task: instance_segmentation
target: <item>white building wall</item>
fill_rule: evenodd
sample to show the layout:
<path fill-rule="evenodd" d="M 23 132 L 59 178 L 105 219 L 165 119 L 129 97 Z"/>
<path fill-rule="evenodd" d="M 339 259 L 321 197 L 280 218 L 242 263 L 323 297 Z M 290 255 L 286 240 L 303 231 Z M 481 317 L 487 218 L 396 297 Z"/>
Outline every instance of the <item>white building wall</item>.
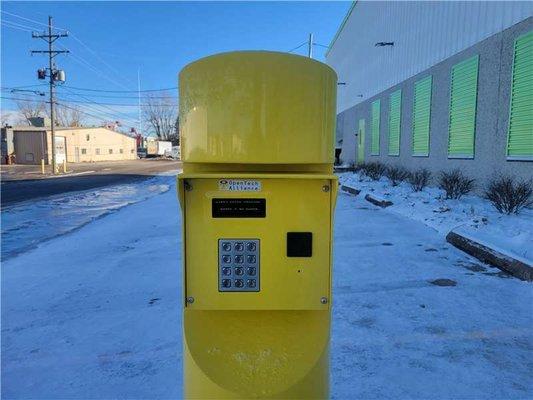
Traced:
<path fill-rule="evenodd" d="M 533 1 L 484 2 L 434 1 L 425 2 L 405 1 L 390 2 L 358 1 L 353 8 L 344 26 L 333 43 L 326 57 L 326 62 L 336 70 L 340 82 L 347 83 L 338 87 L 337 111 L 341 112 L 420 72 L 494 34 L 503 30 L 533 15 Z M 376 42 L 394 42 L 394 46 L 374 47 Z"/>

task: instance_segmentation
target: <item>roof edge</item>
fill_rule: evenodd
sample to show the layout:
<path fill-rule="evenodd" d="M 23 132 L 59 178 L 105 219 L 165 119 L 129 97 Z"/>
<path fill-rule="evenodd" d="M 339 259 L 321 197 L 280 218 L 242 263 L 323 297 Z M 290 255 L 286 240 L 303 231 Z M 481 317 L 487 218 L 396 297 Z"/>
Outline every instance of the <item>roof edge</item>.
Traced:
<path fill-rule="evenodd" d="M 358 0 L 354 0 L 347 13 L 341 23 L 335 35 L 330 43 L 327 50 L 325 54 L 325 57 L 327 57 L 332 47 L 336 41 L 344 27 L 354 8 Z"/>

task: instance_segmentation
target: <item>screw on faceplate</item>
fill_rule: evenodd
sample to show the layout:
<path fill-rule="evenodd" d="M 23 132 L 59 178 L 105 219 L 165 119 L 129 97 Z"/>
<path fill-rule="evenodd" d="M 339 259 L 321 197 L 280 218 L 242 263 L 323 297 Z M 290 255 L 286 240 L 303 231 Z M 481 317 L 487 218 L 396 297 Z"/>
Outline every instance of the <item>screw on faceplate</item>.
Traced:
<path fill-rule="evenodd" d="M 322 188 L 323 191 L 325 192 L 329 192 L 330 188 L 329 185 L 324 185 Z"/>
<path fill-rule="evenodd" d="M 327 304 L 328 302 L 328 298 L 326 297 L 321 297 L 320 302 L 323 304 Z"/>
<path fill-rule="evenodd" d="M 186 191 L 191 191 L 192 189 L 192 185 L 187 182 L 184 182 L 184 187 Z"/>
<path fill-rule="evenodd" d="M 191 304 L 194 303 L 194 297 L 190 296 L 192 297 L 187 297 L 186 299 L 187 303 Z"/>

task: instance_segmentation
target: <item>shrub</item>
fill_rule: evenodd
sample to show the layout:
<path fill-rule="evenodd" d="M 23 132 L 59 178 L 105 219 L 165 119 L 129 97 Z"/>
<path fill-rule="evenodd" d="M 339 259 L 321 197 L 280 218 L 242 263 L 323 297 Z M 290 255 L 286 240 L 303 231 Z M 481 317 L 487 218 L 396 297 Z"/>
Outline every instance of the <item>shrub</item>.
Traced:
<path fill-rule="evenodd" d="M 378 180 L 383 176 L 386 170 L 386 166 L 383 163 L 375 161 L 376 162 L 370 162 L 365 164 L 363 172 L 364 174 L 373 180 L 377 181 Z"/>
<path fill-rule="evenodd" d="M 500 213 L 513 214 L 518 214 L 523 207 L 527 207 L 533 204 L 532 196 L 533 194 L 533 183 L 531 180 L 518 181 L 510 176 L 500 176 L 491 180 L 484 192 L 485 198 L 491 202 Z"/>
<path fill-rule="evenodd" d="M 411 173 L 408 178 L 408 181 L 413 191 L 418 192 L 425 188 L 429 183 L 431 179 L 431 175 L 432 175 L 430 171 L 424 168 L 422 168 Z"/>
<path fill-rule="evenodd" d="M 354 162 L 354 172 L 358 173 L 365 174 L 366 167 L 366 163 L 365 162 L 359 163 Z"/>
<path fill-rule="evenodd" d="M 441 172 L 439 179 L 439 187 L 445 191 L 446 195 L 446 199 L 459 199 L 464 195 L 470 192 L 474 187 L 475 179 L 470 179 L 464 175 L 459 169 L 455 169 L 450 172 Z"/>
<path fill-rule="evenodd" d="M 393 166 L 391 165 L 386 168 L 385 174 L 390 180 L 393 186 L 397 186 L 401 181 L 405 181 L 409 176 L 410 175 L 409 171 L 405 168 L 401 166 Z"/>

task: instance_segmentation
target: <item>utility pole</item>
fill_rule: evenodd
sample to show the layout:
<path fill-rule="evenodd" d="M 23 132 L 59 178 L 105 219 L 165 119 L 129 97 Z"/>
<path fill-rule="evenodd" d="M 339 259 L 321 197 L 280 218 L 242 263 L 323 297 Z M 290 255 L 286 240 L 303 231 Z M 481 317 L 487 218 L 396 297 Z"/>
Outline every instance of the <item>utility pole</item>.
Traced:
<path fill-rule="evenodd" d="M 309 34 L 308 49 L 308 56 L 309 58 L 313 58 L 313 33 L 311 33 Z"/>
<path fill-rule="evenodd" d="M 59 71 L 55 69 L 55 65 L 53 60 L 56 55 L 70 52 L 67 50 L 53 50 L 53 43 L 58 39 L 62 37 L 67 37 L 68 33 L 53 33 L 52 17 L 48 16 L 48 34 L 44 33 L 40 34 L 32 33 L 32 38 L 39 38 L 48 43 L 48 50 L 32 50 L 31 54 L 48 54 L 49 62 L 48 72 L 49 80 L 49 98 L 51 123 L 52 169 L 52 173 L 55 174 L 57 170 L 55 152 L 55 133 L 54 96 L 55 80 L 62 80 L 58 75 Z M 42 75 L 39 70 L 39 79 L 44 79 L 46 74 Z"/>
<path fill-rule="evenodd" d="M 142 123 L 141 104 L 140 79 L 140 68 L 138 68 L 138 110 L 139 126 L 139 130 L 138 134 L 141 135 L 142 135 Z"/>

